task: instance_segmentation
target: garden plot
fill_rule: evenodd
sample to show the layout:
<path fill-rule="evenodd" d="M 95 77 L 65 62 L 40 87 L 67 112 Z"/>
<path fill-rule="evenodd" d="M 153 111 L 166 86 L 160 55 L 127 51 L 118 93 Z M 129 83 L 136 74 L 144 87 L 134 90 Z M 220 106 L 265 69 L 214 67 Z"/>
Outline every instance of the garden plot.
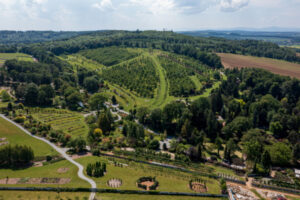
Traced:
<path fill-rule="evenodd" d="M 32 114 L 35 119 L 46 124 L 49 124 L 55 130 L 60 130 L 71 135 L 71 136 L 80 137 L 80 136 L 84 137 L 86 136 L 88 132 L 88 128 L 84 121 L 84 117 L 81 115 L 77 113 L 65 110 L 51 109 L 45 109 L 35 108 L 30 110 Z"/>
<path fill-rule="evenodd" d="M 35 184 L 33 185 L 42 184 L 52 184 L 61 185 L 69 183 L 72 180 L 69 178 L 6 178 L 4 179 L 0 179 L 0 184 L 16 185 L 17 184 Z"/>

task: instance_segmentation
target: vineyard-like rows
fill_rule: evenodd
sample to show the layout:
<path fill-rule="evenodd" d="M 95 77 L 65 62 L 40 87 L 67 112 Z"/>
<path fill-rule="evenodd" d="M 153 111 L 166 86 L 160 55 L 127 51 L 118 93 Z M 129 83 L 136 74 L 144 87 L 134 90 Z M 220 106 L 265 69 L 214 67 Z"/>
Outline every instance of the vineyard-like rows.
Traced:
<path fill-rule="evenodd" d="M 156 89 L 159 82 L 159 77 L 156 71 L 153 63 L 151 58 L 145 57 L 141 57 L 141 58 L 133 60 L 129 62 L 118 65 L 103 71 L 103 77 L 108 81 L 112 83 L 117 84 L 130 90 L 134 92 L 140 96 L 143 97 L 153 98 L 155 89 Z"/>
<path fill-rule="evenodd" d="M 65 110 L 47 109 L 46 109 L 35 108 L 30 110 L 34 118 L 37 120 L 50 125 L 56 130 L 61 130 L 64 132 L 76 137 L 81 136 L 86 136 L 88 132 L 88 128 L 84 121 L 84 117 L 79 114 Z"/>
<path fill-rule="evenodd" d="M 107 48 L 100 48 L 98 49 L 81 51 L 80 54 L 86 57 L 86 58 L 94 60 L 101 64 L 105 65 L 106 66 L 110 66 L 118 64 L 122 62 L 138 56 L 138 55 L 136 52 L 130 51 L 129 50 L 125 48 L 109 47 Z"/>
<path fill-rule="evenodd" d="M 167 77 L 169 80 L 170 85 L 169 92 L 170 95 L 178 97 L 184 96 L 188 96 L 194 94 L 195 94 L 196 87 L 194 83 L 190 78 L 187 69 L 182 65 L 177 62 L 174 61 L 163 56 L 159 56 L 159 60 L 162 66 L 166 71 L 167 75 Z"/>

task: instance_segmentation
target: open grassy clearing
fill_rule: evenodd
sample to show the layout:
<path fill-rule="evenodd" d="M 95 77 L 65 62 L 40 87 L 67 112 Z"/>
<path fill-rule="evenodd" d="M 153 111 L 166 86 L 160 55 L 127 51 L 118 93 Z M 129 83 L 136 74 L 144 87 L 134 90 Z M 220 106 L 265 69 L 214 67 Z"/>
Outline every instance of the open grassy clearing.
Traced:
<path fill-rule="evenodd" d="M 33 117 L 37 120 L 47 124 L 50 124 L 53 129 L 56 130 L 61 130 L 69 134 L 74 137 L 78 137 L 80 136 L 84 137 L 87 136 L 88 132 L 88 127 L 85 122 L 84 118 L 81 114 L 77 113 L 67 110 L 63 110 L 44 108 L 31 108 L 30 111 Z"/>
<path fill-rule="evenodd" d="M 73 69 L 76 73 L 79 68 L 84 68 L 89 70 L 93 70 L 99 72 L 97 71 L 101 72 L 102 69 L 106 67 L 97 62 L 87 58 L 79 54 L 73 54 L 71 55 L 64 56 L 58 57 L 68 62 L 73 66 Z"/>
<path fill-rule="evenodd" d="M 192 80 L 196 87 L 196 90 L 200 90 L 202 88 L 202 84 L 201 83 L 196 75 L 192 76 L 190 76 L 191 81 Z"/>
<path fill-rule="evenodd" d="M 37 191 L 35 192 L 15 191 L 0 191 L 0 200 L 88 200 L 89 194 L 90 193 L 78 193 L 64 192 L 60 193 L 52 192 L 41 192 Z"/>
<path fill-rule="evenodd" d="M 23 178 L 25 182 L 26 178 L 69 178 L 71 179 L 69 183 L 63 184 L 0 184 L 0 186 L 12 187 L 16 186 L 21 187 L 23 186 L 28 187 L 79 187 L 90 187 L 90 185 L 86 182 L 78 178 L 77 174 L 78 168 L 74 165 L 68 161 L 65 160 L 39 167 L 33 167 L 22 169 L 13 170 L 11 169 L 0 169 L 0 179 L 6 179 L 7 177 L 12 178 Z M 62 173 L 58 170 L 62 168 L 68 168 L 67 172 Z"/>
<path fill-rule="evenodd" d="M 101 198 L 101 200 L 121 200 L 119 199 L 126 200 L 135 200 L 133 199 L 140 200 L 168 200 L 172 199 L 173 200 L 220 200 L 220 198 L 216 198 L 196 197 L 175 196 L 169 196 L 151 195 L 139 195 L 125 194 L 127 195 L 121 194 L 113 194 L 103 193 L 96 196 Z"/>
<path fill-rule="evenodd" d="M 6 138 L 7 141 L 12 145 L 25 145 L 30 146 L 33 150 L 36 157 L 50 155 L 54 156 L 59 154 L 52 148 L 49 145 L 42 142 L 36 139 L 31 137 L 15 126 L 2 118 L 0 118 L 0 138 Z M 0 175 L 2 174 L 1 172 Z"/>
<path fill-rule="evenodd" d="M 21 53 L 0 53 L 0 66 L 4 64 L 6 60 L 17 59 L 17 60 L 26 61 L 34 61 L 34 59 L 29 55 Z"/>
<path fill-rule="evenodd" d="M 189 187 L 189 180 L 195 177 L 190 174 L 180 172 L 176 170 L 159 167 L 151 166 L 143 164 L 133 162 L 129 162 L 122 160 L 119 161 L 115 159 L 115 161 L 128 165 L 122 167 L 116 166 L 106 158 L 92 157 L 85 157 L 75 160 L 77 161 L 86 167 L 88 163 L 93 163 L 99 161 L 107 163 L 107 173 L 104 177 L 98 178 L 92 178 L 97 182 L 97 187 L 102 188 L 112 188 L 107 185 L 107 181 L 113 178 L 117 178 L 122 180 L 122 185 L 119 189 L 137 190 L 141 190 L 136 186 L 136 182 L 140 177 L 147 176 L 155 176 L 157 181 L 159 181 L 159 186 L 157 189 L 158 191 L 179 192 L 193 192 Z M 219 182 L 214 179 L 210 179 L 206 177 L 199 177 L 203 180 L 207 181 L 208 193 L 220 194 L 220 189 Z"/>
<path fill-rule="evenodd" d="M 300 78 L 300 64 L 294 63 L 289 62 L 281 60 L 266 58 L 238 55 L 234 54 L 230 54 L 220 53 L 221 54 L 217 54 L 221 57 L 222 61 L 222 65 L 223 64 L 225 68 L 231 68 L 236 67 L 241 68 L 245 67 L 260 68 L 270 71 L 277 74 L 294 77 L 296 78 Z"/>

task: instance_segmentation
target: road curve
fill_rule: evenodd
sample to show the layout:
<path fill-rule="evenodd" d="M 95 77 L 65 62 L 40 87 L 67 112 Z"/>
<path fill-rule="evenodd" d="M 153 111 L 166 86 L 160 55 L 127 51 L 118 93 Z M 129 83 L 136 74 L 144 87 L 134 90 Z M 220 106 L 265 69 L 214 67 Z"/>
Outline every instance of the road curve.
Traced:
<path fill-rule="evenodd" d="M 83 172 L 84 168 L 82 165 L 75 161 L 60 148 L 46 139 L 44 138 L 33 135 L 27 130 L 20 125 L 11 120 L 5 116 L 1 114 L 0 113 L 0 117 L 1 117 L 6 120 L 13 124 L 19 128 L 27 134 L 50 145 L 52 147 L 59 153 L 67 160 L 78 167 L 78 177 L 90 183 L 92 189 L 97 189 L 95 181 L 85 176 Z M 95 197 L 95 192 L 91 192 L 89 199 L 89 200 L 93 200 Z"/>

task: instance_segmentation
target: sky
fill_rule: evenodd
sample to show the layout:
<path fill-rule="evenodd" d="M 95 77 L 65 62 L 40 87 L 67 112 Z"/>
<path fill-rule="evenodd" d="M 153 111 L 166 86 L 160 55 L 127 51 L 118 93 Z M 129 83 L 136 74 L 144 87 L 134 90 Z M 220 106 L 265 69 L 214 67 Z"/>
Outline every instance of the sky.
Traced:
<path fill-rule="evenodd" d="M 109 29 L 120 30 L 160 30 L 164 29 L 177 31 L 190 30 L 218 29 L 255 28 L 277 27 L 294 28 L 300 29 L 300 0 L 0 0 L 0 30 L 105 30 Z"/>

